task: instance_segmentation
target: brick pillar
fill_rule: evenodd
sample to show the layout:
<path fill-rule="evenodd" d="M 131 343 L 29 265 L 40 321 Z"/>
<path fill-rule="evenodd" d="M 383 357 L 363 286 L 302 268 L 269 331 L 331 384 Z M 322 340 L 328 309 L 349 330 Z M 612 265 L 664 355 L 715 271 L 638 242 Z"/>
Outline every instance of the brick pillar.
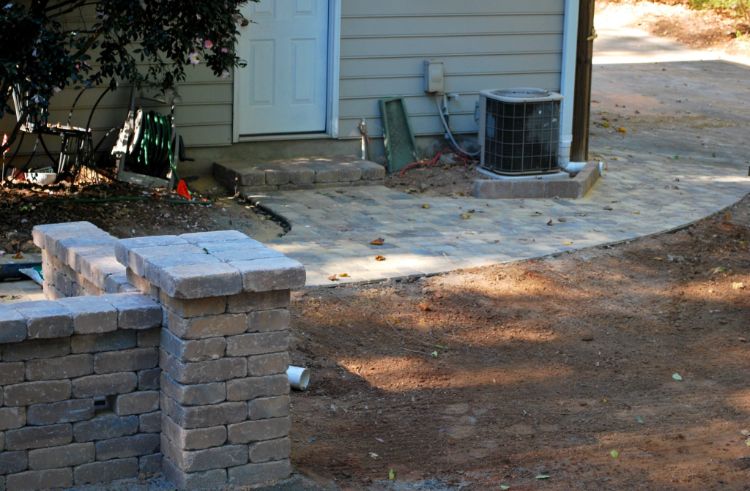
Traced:
<path fill-rule="evenodd" d="M 122 240 L 116 248 L 118 259 L 129 268 L 128 274 L 140 276 L 139 287 L 152 295 L 158 294 L 164 310 L 165 320 L 160 346 L 162 427 L 161 446 L 164 475 L 180 488 L 218 488 L 225 485 L 244 486 L 277 482 L 290 476 L 290 446 L 289 387 L 285 372 L 288 365 L 289 311 L 289 290 L 304 286 L 305 274 L 302 265 L 237 232 L 228 231 Z"/>

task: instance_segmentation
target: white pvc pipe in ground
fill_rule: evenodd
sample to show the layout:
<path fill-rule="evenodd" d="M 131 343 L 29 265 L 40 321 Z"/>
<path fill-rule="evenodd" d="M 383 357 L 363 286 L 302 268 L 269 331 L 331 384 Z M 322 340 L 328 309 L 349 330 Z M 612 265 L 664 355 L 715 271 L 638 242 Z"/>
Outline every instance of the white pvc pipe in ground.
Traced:
<path fill-rule="evenodd" d="M 289 366 L 286 372 L 290 385 L 294 389 L 302 391 L 306 390 L 309 384 L 310 378 L 309 370 L 307 368 L 294 366 Z"/>

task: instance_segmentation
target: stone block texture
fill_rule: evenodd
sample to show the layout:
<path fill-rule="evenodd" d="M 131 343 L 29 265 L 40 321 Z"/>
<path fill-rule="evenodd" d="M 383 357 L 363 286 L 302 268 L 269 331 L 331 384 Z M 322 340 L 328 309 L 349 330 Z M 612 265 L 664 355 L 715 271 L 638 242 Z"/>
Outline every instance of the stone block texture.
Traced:
<path fill-rule="evenodd" d="M 35 226 L 34 240 L 42 249 L 45 291 L 51 300 L 0 305 L 0 489 L 36 489 L 81 486 L 162 473 L 178 488 L 221 488 L 272 484 L 290 475 L 290 441 L 289 386 L 284 373 L 288 365 L 289 311 L 290 290 L 304 286 L 305 272 L 301 265 L 236 231 L 212 232 L 118 240 L 87 222 Z M 314 179 L 312 173 L 284 176 L 278 172 L 272 179 L 302 184 Z"/>

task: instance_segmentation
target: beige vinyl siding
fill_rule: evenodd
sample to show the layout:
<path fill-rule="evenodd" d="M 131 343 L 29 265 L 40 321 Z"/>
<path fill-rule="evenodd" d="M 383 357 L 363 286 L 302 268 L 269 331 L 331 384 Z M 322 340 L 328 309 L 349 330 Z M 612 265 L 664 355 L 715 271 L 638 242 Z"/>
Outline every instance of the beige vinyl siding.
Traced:
<path fill-rule="evenodd" d="M 451 101 L 451 125 L 458 132 L 476 132 L 474 114 L 478 91 L 484 89 L 528 86 L 559 90 L 561 63 L 564 0 L 417 0 L 342 0 L 340 63 L 339 138 L 360 138 L 357 125 L 362 117 L 367 118 L 371 136 L 380 136 L 382 132 L 378 99 L 404 96 L 414 132 L 418 135 L 439 135 L 443 132 L 433 100 L 424 93 L 423 60 L 442 61 L 445 65 L 447 91 L 461 94 L 458 99 Z M 232 144 L 233 83 L 231 78 L 218 79 L 204 66 L 188 67 L 188 79 L 178 87 L 183 100 L 177 106 L 176 119 L 178 128 L 188 146 L 222 146 Z M 130 94 L 130 87 L 122 87 L 104 98 L 93 120 L 97 137 L 111 127 L 121 125 L 126 117 Z M 77 91 L 69 89 L 53 98 L 50 122 L 64 121 Z M 81 99 L 72 120 L 72 124 L 83 125 L 91 108 L 102 89 L 92 89 Z M 9 132 L 14 121 L 11 114 L 2 119 L 0 131 Z M 49 136 L 46 140 L 52 151 L 56 144 Z M 27 138 L 27 149 L 34 142 Z"/>
<path fill-rule="evenodd" d="M 559 90 L 562 52 L 563 17 L 564 0 L 529 0 L 522 2 L 507 0 L 342 0 L 340 84 L 340 134 L 342 138 L 359 137 L 357 126 L 361 118 L 366 118 L 372 136 L 380 136 L 382 132 L 378 100 L 387 97 L 404 97 L 415 135 L 440 135 L 443 131 L 433 99 L 424 93 L 423 63 L 426 59 L 445 63 L 446 91 L 461 94 L 458 99 L 451 102 L 451 126 L 458 132 L 476 132 L 475 107 L 479 90 L 524 86 Z"/>

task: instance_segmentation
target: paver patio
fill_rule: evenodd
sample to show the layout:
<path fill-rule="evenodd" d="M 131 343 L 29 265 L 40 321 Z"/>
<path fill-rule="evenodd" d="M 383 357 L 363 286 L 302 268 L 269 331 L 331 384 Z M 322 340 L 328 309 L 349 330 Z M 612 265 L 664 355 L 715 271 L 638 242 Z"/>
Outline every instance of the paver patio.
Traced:
<path fill-rule="evenodd" d="M 428 197 L 410 195 L 379 186 L 361 188 L 279 193 L 262 199 L 263 203 L 290 220 L 293 230 L 272 245 L 276 249 L 302 262 L 308 270 L 308 285 L 330 285 L 329 275 L 347 273 L 341 282 L 354 282 L 439 272 L 548 255 L 560 252 L 630 239 L 679 227 L 733 204 L 748 192 L 748 179 L 741 177 L 741 166 L 725 164 L 721 165 L 692 162 L 675 169 L 657 161 L 634 162 L 624 158 L 610 164 L 608 170 L 586 199 L 580 200 L 480 200 L 468 198 Z M 379 237 L 386 239 L 385 246 L 369 246 L 370 241 Z M 386 261 L 375 261 L 376 254 L 386 256 Z M 460 218 L 468 212 L 471 218 Z"/>
<path fill-rule="evenodd" d="M 593 117 L 613 117 L 611 129 L 592 128 L 592 153 L 606 161 L 607 171 L 586 197 L 580 200 L 490 200 L 412 195 L 379 186 L 279 192 L 258 198 L 261 203 L 292 222 L 292 231 L 270 245 L 304 264 L 308 272 L 308 286 L 327 285 L 433 273 L 548 255 L 571 250 L 632 239 L 681 227 L 730 206 L 750 191 L 746 145 L 750 116 L 746 95 L 750 89 L 750 70 L 745 66 L 716 60 L 716 54 L 705 55 L 715 61 L 700 61 L 700 54 L 660 39 L 656 48 L 648 35 L 637 36 L 629 42 L 617 42 L 635 34 L 601 26 L 597 62 L 594 74 Z M 328 277 L 342 272 L 350 275 L 332 283 Z M 385 246 L 371 246 L 371 240 L 384 237 Z M 647 63 L 651 52 L 660 63 Z M 627 134 L 615 131 L 619 125 L 626 126 Z M 386 257 L 384 262 L 375 261 L 377 254 Z M 662 63 L 673 58 L 680 63 Z"/>

